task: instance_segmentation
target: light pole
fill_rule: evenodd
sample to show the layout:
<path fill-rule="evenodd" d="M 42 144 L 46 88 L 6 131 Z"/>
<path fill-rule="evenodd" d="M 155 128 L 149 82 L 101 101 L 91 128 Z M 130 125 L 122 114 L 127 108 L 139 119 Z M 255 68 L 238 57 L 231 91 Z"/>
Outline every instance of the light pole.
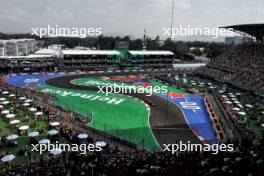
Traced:
<path fill-rule="evenodd" d="M 174 17 L 174 0 L 172 0 L 172 8 L 171 21 L 171 35 L 170 38 L 172 42 L 173 33 L 172 35 L 172 32 L 173 25 Z"/>

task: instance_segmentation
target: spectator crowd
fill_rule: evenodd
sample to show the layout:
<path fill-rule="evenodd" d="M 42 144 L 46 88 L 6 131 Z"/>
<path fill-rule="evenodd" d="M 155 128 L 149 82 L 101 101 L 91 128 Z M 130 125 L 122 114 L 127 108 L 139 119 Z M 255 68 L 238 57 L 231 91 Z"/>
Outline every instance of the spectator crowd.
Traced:
<path fill-rule="evenodd" d="M 233 48 L 226 52 L 220 56 L 212 59 L 211 64 L 204 68 L 199 71 L 200 74 L 204 74 L 209 75 L 226 80 L 226 81 L 233 82 L 242 87 L 250 89 L 263 94 L 264 92 L 264 58 L 264 44 L 246 44 L 244 45 L 240 45 Z"/>
<path fill-rule="evenodd" d="M 152 176 L 165 175 L 183 175 L 206 176 L 210 175 L 221 176 L 255 176 L 262 175 L 264 171 L 263 151 L 264 142 L 263 137 L 260 141 L 250 140 L 249 138 L 245 138 L 240 142 L 235 142 L 236 150 L 233 152 L 223 152 L 215 155 L 210 153 L 197 153 L 199 152 L 171 154 L 165 152 L 153 153 L 149 153 L 145 151 L 140 151 L 129 153 L 123 151 L 113 146 L 108 146 L 101 152 L 90 153 L 83 155 L 76 153 L 64 153 L 60 156 L 50 158 L 46 163 L 42 161 L 35 165 L 13 167 L 13 168 L 7 175 L 24 175 L 35 176 L 50 175 L 59 176 L 63 175 L 67 176 L 94 175 L 105 175 L 118 176 L 125 175 L 129 176 L 140 175 Z"/>

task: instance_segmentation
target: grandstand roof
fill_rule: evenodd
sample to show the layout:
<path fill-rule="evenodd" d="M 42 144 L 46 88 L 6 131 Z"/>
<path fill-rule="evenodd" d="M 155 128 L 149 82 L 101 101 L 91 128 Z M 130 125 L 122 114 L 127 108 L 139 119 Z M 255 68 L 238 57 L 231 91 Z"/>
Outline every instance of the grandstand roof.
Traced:
<path fill-rule="evenodd" d="M 13 43 L 24 42 L 35 41 L 35 39 L 33 39 L 27 38 L 29 39 L 25 38 L 23 39 L 14 39 L 4 40 L 0 40 L 0 43 L 6 44 L 7 43 Z"/>
<path fill-rule="evenodd" d="M 120 52 L 116 50 L 62 50 L 62 53 L 65 55 L 120 55 Z"/>
<path fill-rule="evenodd" d="M 41 55 L 43 54 L 48 55 L 55 55 L 57 51 L 57 50 L 52 49 L 48 49 L 44 48 L 45 49 L 41 49 L 35 52 L 36 54 Z"/>
<path fill-rule="evenodd" d="M 131 50 L 127 51 L 132 55 L 174 55 L 174 53 L 170 51 L 142 51 L 144 50 L 140 51 Z"/>
<path fill-rule="evenodd" d="M 240 32 L 248 34 L 248 35 L 256 37 L 257 40 L 262 41 L 263 41 L 264 35 L 264 24 L 243 24 L 241 25 L 236 25 L 221 27 L 222 28 L 232 28 L 234 32 L 238 32 L 238 33 Z"/>
<path fill-rule="evenodd" d="M 47 58 L 54 57 L 50 55 L 39 55 L 31 54 L 33 55 L 21 56 L 0 56 L 0 59 L 36 59 Z"/>

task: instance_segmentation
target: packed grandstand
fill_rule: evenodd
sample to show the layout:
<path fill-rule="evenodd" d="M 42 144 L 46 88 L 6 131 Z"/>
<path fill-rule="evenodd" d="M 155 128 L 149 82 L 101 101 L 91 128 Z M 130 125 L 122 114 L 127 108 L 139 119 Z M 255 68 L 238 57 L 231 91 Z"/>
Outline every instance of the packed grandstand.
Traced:
<path fill-rule="evenodd" d="M 244 44 L 246 45 L 239 46 L 231 49 L 222 55 L 217 58 L 213 59 L 211 64 L 205 70 L 202 70 L 203 74 L 212 75 L 214 76 L 236 84 L 236 85 L 263 95 L 264 91 L 263 88 L 264 84 L 263 79 L 264 74 L 263 73 L 263 59 L 264 51 L 263 44 L 250 44 L 252 45 Z"/>
<path fill-rule="evenodd" d="M 210 175 L 244 176 L 263 175 L 264 169 L 264 104 L 263 100 L 264 92 L 263 60 L 264 56 L 263 35 L 263 25 L 241 25 L 233 29 L 255 36 L 257 40 L 252 42 L 229 46 L 225 52 L 215 58 L 211 58 L 209 63 L 199 68 L 193 67 L 193 62 L 180 68 L 174 65 L 175 53 L 170 51 L 128 50 L 99 50 L 67 49 L 59 47 L 43 48 L 31 53 L 25 53 L 21 56 L 10 56 L 7 52 L 7 41 L 3 45 L 0 60 L 1 73 L 0 88 L 0 150 L 1 166 L 0 175 L 107 175 L 199 175 L 203 176 Z M 183 142 L 204 145 L 232 144 L 233 151 L 219 151 L 215 153 L 208 151 L 180 151 L 170 152 L 173 148 L 165 147 Z M 64 151 L 56 146 L 50 151 L 46 151 L 42 154 L 36 151 L 32 151 L 32 145 L 57 144 L 85 144 L 100 148 L 100 151 L 92 150 L 81 154 L 79 151 Z M 106 95 L 102 93 L 114 85 L 119 86 L 130 86 L 138 90 L 142 88 L 142 93 L 130 92 Z M 149 96 L 148 88 L 158 88 Z M 20 41 L 18 45 L 32 46 L 35 42 L 29 45 Z M 160 92 L 161 88 L 166 88 L 167 92 Z"/>

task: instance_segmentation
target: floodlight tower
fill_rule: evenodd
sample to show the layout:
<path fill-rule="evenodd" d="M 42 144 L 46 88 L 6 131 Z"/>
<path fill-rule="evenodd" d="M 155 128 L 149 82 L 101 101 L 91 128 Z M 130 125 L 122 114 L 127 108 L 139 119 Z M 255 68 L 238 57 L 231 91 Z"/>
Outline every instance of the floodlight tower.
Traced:
<path fill-rule="evenodd" d="M 143 49 L 145 52 L 147 43 L 146 38 L 147 40 L 146 35 L 146 26 L 144 30 L 143 44 Z"/>
<path fill-rule="evenodd" d="M 172 0 L 172 6 L 171 21 L 171 34 L 170 38 L 171 44 L 171 48 L 169 49 L 173 49 L 173 45 L 172 42 L 173 36 L 172 31 L 174 19 L 174 8 L 175 4 L 174 0 Z M 168 103 L 169 99 L 168 101 L 169 97 L 167 93 L 166 104 L 166 115 L 165 113 L 166 119 L 166 124 L 165 124 L 167 127 L 168 123 L 168 107 L 169 101 Z"/>
<path fill-rule="evenodd" d="M 172 8 L 171 21 L 171 37 L 170 35 L 171 42 L 173 37 L 172 31 L 174 19 L 174 4 L 175 4 L 174 0 L 172 0 Z"/>

